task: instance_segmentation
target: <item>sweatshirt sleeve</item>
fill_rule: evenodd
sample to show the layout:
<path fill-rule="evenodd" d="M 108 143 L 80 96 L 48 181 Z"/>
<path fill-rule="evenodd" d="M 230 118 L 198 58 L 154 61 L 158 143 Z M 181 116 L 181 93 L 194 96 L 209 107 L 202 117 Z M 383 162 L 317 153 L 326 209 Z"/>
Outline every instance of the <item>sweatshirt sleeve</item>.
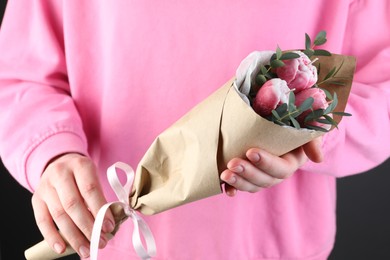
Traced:
<path fill-rule="evenodd" d="M 82 127 L 82 123 L 71 95 L 67 77 L 62 26 L 61 1 L 22 1 L 16 0 L 8 2 L 0 33 L 0 156 L 5 166 L 18 182 L 30 191 L 35 190 L 44 167 L 50 159 L 60 154 L 68 152 L 75 152 L 87 154 L 87 142 Z"/>
<path fill-rule="evenodd" d="M 367 171 L 385 161 L 390 155 L 390 28 L 390 1 L 384 1 L 355 0 L 350 7 L 350 13 L 345 35 L 343 54 L 357 56 L 357 67 L 346 111 L 352 114 L 352 117 L 345 117 L 337 128 L 324 136 L 324 146 L 325 160 L 322 164 L 307 163 L 301 170 L 342 177 Z"/>

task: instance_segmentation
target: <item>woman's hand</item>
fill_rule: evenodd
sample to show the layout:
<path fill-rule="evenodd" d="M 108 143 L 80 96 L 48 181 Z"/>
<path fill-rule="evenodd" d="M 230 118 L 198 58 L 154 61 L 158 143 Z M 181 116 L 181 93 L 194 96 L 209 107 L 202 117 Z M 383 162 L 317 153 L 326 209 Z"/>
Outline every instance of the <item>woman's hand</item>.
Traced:
<path fill-rule="evenodd" d="M 57 253 L 63 253 L 66 247 L 62 235 L 81 257 L 89 257 L 89 246 L 95 217 L 100 209 L 106 202 L 96 172 L 95 164 L 88 158 L 79 154 L 73 153 L 69 153 L 61 156 L 50 162 L 43 174 L 39 185 L 32 197 L 32 204 L 36 220 L 38 227 L 44 238 Z M 110 211 L 106 216 L 102 230 L 105 234 L 114 230 L 114 219 Z M 99 247 L 105 247 L 107 240 L 104 234 L 102 234 Z M 56 227 L 56 225 L 61 232 L 61 236 Z"/>
<path fill-rule="evenodd" d="M 225 187 L 226 195 L 233 196 L 236 194 L 237 190 L 251 192 L 257 192 L 263 188 L 267 188 L 275 185 L 281 182 L 285 179 L 289 177 L 309 159 L 318 163 L 322 161 L 322 149 L 321 151 L 322 138 L 320 137 L 290 152 L 279 157 L 270 154 L 265 151 L 255 148 L 249 149 L 246 154 L 247 159 L 235 158 L 228 162 L 226 170 L 222 172 L 220 178 L 226 183 Z"/>

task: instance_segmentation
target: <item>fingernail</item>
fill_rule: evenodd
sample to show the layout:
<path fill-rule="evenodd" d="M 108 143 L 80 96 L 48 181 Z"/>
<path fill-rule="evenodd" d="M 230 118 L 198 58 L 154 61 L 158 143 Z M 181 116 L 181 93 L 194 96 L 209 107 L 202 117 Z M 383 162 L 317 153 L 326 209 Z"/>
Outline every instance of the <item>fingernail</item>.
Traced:
<path fill-rule="evenodd" d="M 103 234 L 102 234 L 99 241 L 99 248 L 104 248 L 106 246 L 107 242 L 107 241 Z"/>
<path fill-rule="evenodd" d="M 106 219 L 105 221 L 104 219 L 103 228 L 103 232 L 108 233 L 112 232 L 113 231 L 115 227 L 112 221 L 108 219 Z"/>
<path fill-rule="evenodd" d="M 248 159 L 252 162 L 259 162 L 260 160 L 260 155 L 257 153 L 249 153 L 247 157 L 248 157 Z"/>
<path fill-rule="evenodd" d="M 244 167 L 241 165 L 237 165 L 239 166 L 236 166 L 230 169 L 232 171 L 236 173 L 242 173 L 244 171 Z"/>
<path fill-rule="evenodd" d="M 236 181 L 237 180 L 235 176 L 232 176 L 226 181 L 230 184 L 234 184 Z"/>
<path fill-rule="evenodd" d="M 54 245 L 54 249 L 56 253 L 61 254 L 62 253 L 64 248 L 63 247 L 60 243 L 55 243 Z"/>
<path fill-rule="evenodd" d="M 235 196 L 236 192 L 236 190 L 230 190 L 226 192 L 228 196 L 232 197 Z"/>
<path fill-rule="evenodd" d="M 87 258 L 89 255 L 89 249 L 87 247 L 83 246 L 82 245 L 79 249 L 80 256 L 83 258 Z"/>

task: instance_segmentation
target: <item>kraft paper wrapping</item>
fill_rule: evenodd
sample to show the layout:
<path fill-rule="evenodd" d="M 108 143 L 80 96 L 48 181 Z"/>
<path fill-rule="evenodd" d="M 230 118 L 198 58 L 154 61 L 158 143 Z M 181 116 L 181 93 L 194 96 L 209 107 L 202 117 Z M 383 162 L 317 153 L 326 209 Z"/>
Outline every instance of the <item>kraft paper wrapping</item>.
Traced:
<path fill-rule="evenodd" d="M 139 164 L 137 169 L 131 202 L 133 208 L 147 215 L 155 214 L 193 201 L 219 194 L 222 192 L 219 173 L 226 168 L 227 162 L 234 157 L 244 157 L 246 152 L 249 148 L 258 147 L 278 156 L 286 153 L 324 134 L 324 132 L 280 126 L 259 116 L 251 107 L 247 105 L 239 95 L 233 85 L 233 78 L 157 137 Z M 319 79 L 323 78 L 334 67 L 344 63 L 337 76 L 342 78 L 345 86 L 333 85 L 320 85 L 332 93 L 337 92 L 339 102 L 335 111 L 344 111 L 352 83 L 355 66 L 355 58 L 350 56 L 334 55 L 328 57 L 320 56 L 321 67 Z M 341 117 L 335 117 L 336 122 L 340 122 Z"/>
<path fill-rule="evenodd" d="M 219 175 L 226 167 L 228 161 L 235 157 L 244 157 L 246 152 L 249 148 L 258 147 L 278 156 L 286 153 L 324 134 L 318 131 L 279 126 L 259 116 L 251 107 L 247 105 L 239 95 L 234 87 L 234 77 L 204 100 L 156 138 L 138 165 L 130 201 L 132 208 L 146 215 L 151 215 L 185 204 L 219 194 L 222 190 Z M 321 69 L 319 79 L 323 79 L 328 72 L 334 67 L 344 63 L 337 76 L 339 80 L 344 82 L 344 86 L 325 84 L 320 86 L 337 94 L 339 101 L 335 111 L 344 112 L 352 84 L 356 61 L 354 57 L 334 54 L 330 57 L 320 56 Z M 47 244 L 45 248 L 41 247 L 38 251 L 31 248 L 26 251 L 26 259 L 55 259 L 63 256 L 54 253 Z M 127 218 L 120 208 L 113 205 L 111 208 L 116 216 L 117 228 Z M 341 116 L 333 116 L 337 123 L 341 121 Z"/>

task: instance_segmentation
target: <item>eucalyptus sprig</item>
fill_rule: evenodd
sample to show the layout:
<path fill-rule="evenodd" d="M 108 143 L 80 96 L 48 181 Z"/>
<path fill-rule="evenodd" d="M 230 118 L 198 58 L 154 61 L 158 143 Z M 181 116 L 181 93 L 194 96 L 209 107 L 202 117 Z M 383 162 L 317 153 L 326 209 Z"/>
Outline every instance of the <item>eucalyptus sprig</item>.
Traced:
<path fill-rule="evenodd" d="M 277 75 L 272 72 L 272 69 L 276 69 L 276 68 L 284 66 L 286 64 L 282 61 L 286 60 L 295 59 L 300 57 L 298 53 L 292 52 L 286 51 L 288 52 L 282 52 L 282 51 L 278 45 L 275 52 L 271 57 L 269 63 L 269 65 L 260 65 L 260 70 L 255 79 L 257 85 L 262 86 L 267 80 L 278 77 L 277 76 Z"/>
<path fill-rule="evenodd" d="M 326 43 L 327 41 L 326 35 L 326 31 L 320 31 L 316 36 L 313 43 L 310 37 L 306 32 L 305 35 L 305 50 L 303 51 L 309 58 L 314 55 L 319 56 L 331 56 L 331 54 L 329 51 L 322 49 L 316 49 L 316 47 L 320 46 Z"/>
<path fill-rule="evenodd" d="M 284 66 L 286 64 L 282 61 L 299 58 L 301 56 L 300 55 L 296 53 L 291 51 L 287 51 L 283 52 L 280 48 L 278 45 L 275 52 L 271 57 L 268 65 L 260 65 L 258 74 L 257 74 L 255 78 L 255 82 L 254 86 L 252 86 L 250 94 L 250 97 L 253 98 L 256 94 L 260 87 L 267 81 L 273 78 L 277 78 L 277 75 L 273 72 L 276 68 Z"/>
<path fill-rule="evenodd" d="M 311 124 L 311 122 L 317 122 L 326 125 L 334 126 L 334 127 L 338 128 L 338 123 L 333 119 L 333 115 L 346 116 L 351 116 L 351 114 L 343 112 L 338 112 L 334 111 L 337 106 L 338 102 L 338 98 L 336 92 L 335 92 L 332 97 L 331 94 L 327 91 L 323 89 L 322 89 L 326 94 L 328 101 L 329 99 L 329 104 L 327 108 L 326 109 L 322 109 L 312 110 L 305 118 L 303 124 L 305 128 L 311 129 L 324 132 L 328 132 L 330 130 L 329 129 L 318 126 Z"/>
<path fill-rule="evenodd" d="M 256 87 L 253 92 L 257 92 L 260 87 L 268 80 L 277 77 L 275 73 L 274 74 L 272 70 L 285 65 L 284 60 L 288 60 L 295 59 L 300 57 L 300 55 L 292 51 L 282 51 L 278 45 L 275 52 L 271 57 L 268 65 L 260 65 L 260 69 L 258 73 L 255 78 L 255 83 Z M 314 55 L 319 56 L 331 56 L 331 53 L 329 51 L 322 49 L 314 49 L 318 46 L 325 44 L 327 41 L 326 35 L 326 31 L 320 31 L 316 36 L 313 44 L 310 37 L 306 32 L 305 37 L 305 50 L 303 51 L 309 58 Z M 341 66 L 337 69 L 335 69 L 336 73 L 330 77 L 335 76 L 341 67 Z"/>
<path fill-rule="evenodd" d="M 338 112 L 334 111 L 337 106 L 338 102 L 337 94 L 335 93 L 329 98 L 329 92 L 325 90 L 330 105 L 325 109 L 319 109 L 313 110 L 312 106 L 314 102 L 314 98 L 309 97 L 303 101 L 301 105 L 298 108 L 295 104 L 295 96 L 294 92 L 290 92 L 288 104 L 286 103 L 283 104 L 274 109 L 271 114 L 267 119 L 279 125 L 284 126 L 291 126 L 297 129 L 304 127 L 310 129 L 325 132 L 329 132 L 330 128 L 333 126 L 337 128 L 339 124 L 333 119 L 333 115 L 344 116 L 351 116 L 351 114 L 343 112 Z M 301 125 L 296 118 L 306 111 L 310 111 L 303 120 Z M 314 125 L 313 122 L 317 122 L 324 125 L 330 125 L 331 127 L 327 128 Z"/>
<path fill-rule="evenodd" d="M 286 103 L 283 104 L 273 110 L 271 115 L 268 119 L 273 122 L 279 125 L 286 126 L 292 126 L 298 129 L 300 129 L 301 128 L 299 122 L 295 119 L 304 112 L 312 108 L 312 104 L 314 103 L 314 99 L 312 97 L 308 97 L 298 108 L 295 104 L 295 95 L 293 91 L 291 91 L 289 95 L 289 100 L 288 104 Z"/>
<path fill-rule="evenodd" d="M 345 82 L 339 80 L 345 79 L 342 77 L 338 77 L 337 75 L 342 67 L 344 63 L 344 61 L 342 61 L 340 65 L 337 67 L 333 67 L 326 75 L 322 81 L 316 83 L 315 86 L 319 86 L 322 84 L 326 83 L 335 85 L 344 86 L 345 84 Z"/>
<path fill-rule="evenodd" d="M 333 115 L 346 116 L 351 116 L 351 114 L 343 112 L 338 112 L 334 111 L 337 106 L 338 102 L 337 94 L 335 92 L 333 96 L 329 97 L 330 93 L 328 91 L 324 90 L 327 96 L 329 102 L 329 106 L 325 109 L 319 109 L 313 110 L 312 106 L 314 102 L 313 97 L 307 97 L 298 108 L 295 104 L 295 94 L 292 92 L 290 92 L 289 97 L 289 102 L 281 105 L 272 111 L 271 116 L 267 119 L 279 125 L 284 126 L 291 126 L 297 129 L 304 127 L 310 129 L 325 132 L 327 132 L 331 129 L 318 126 L 312 124 L 313 122 L 317 122 L 321 124 L 333 126 L 337 128 L 339 124 L 333 119 Z M 298 122 L 297 117 L 307 111 L 311 111 L 305 117 L 303 121 L 302 125 Z"/>

